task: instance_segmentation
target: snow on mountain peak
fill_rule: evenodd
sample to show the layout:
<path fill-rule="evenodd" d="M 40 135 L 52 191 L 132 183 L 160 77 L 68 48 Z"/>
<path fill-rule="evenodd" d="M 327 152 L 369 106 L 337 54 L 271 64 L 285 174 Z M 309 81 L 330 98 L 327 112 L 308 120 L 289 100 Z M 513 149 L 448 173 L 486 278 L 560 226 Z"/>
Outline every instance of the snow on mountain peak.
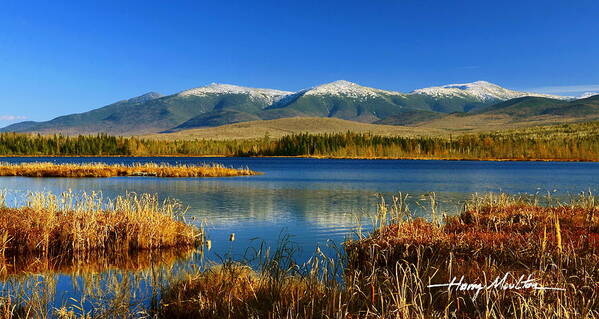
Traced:
<path fill-rule="evenodd" d="M 533 96 L 557 99 L 567 99 L 567 97 L 527 92 L 524 92 L 509 90 L 492 83 L 484 81 L 476 81 L 476 82 L 457 84 L 450 84 L 441 86 L 419 89 L 412 92 L 412 94 L 421 94 L 436 97 L 453 97 L 472 98 L 480 101 L 501 100 L 505 100 L 527 96 Z"/>
<path fill-rule="evenodd" d="M 582 99 L 587 98 L 594 96 L 599 95 L 599 92 L 587 92 L 583 93 L 580 97 L 579 95 L 578 99 Z"/>
<path fill-rule="evenodd" d="M 227 94 L 247 94 L 254 98 L 262 99 L 272 103 L 287 95 L 292 94 L 292 92 L 270 89 L 254 88 L 218 83 L 212 83 L 206 86 L 195 88 L 180 92 L 178 96 L 199 96 Z"/>
<path fill-rule="evenodd" d="M 362 86 L 355 83 L 343 80 L 336 81 L 317 86 L 301 91 L 305 95 L 323 95 L 344 96 L 356 98 L 377 97 L 382 94 L 393 95 L 402 95 L 398 92 L 388 91 L 367 87 Z"/>

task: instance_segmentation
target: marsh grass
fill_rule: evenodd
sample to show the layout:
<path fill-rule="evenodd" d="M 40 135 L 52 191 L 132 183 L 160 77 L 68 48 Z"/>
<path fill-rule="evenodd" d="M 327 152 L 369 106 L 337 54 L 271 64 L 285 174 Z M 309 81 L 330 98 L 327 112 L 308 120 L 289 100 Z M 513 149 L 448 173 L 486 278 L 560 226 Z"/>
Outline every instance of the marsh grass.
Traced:
<path fill-rule="evenodd" d="M 418 218 L 389 218 L 368 237 L 347 242 L 348 264 L 346 271 L 362 292 L 370 289 L 371 303 L 363 305 L 382 317 L 505 318 L 594 318 L 599 316 L 599 221 L 597 215 L 599 209 L 592 194 L 581 195 L 566 203 L 553 202 L 552 206 L 539 206 L 539 197 L 487 194 L 475 196 L 465 204 L 463 213 L 453 216 L 445 216 L 443 223 L 437 223 Z M 566 291 L 506 290 L 485 290 L 474 300 L 472 291 L 461 292 L 444 288 L 425 288 L 430 284 L 449 283 L 453 277 L 465 276 L 463 282 L 489 284 L 498 276 L 502 277 L 509 272 L 512 283 L 522 275 L 532 274 L 541 285 L 562 288 Z M 391 204 L 392 216 L 405 216 L 410 214 L 396 211 Z"/>
<path fill-rule="evenodd" d="M 36 162 L 34 163 L 22 163 L 18 164 L 4 163 L 0 163 L 0 176 L 46 177 L 104 177 L 127 176 L 182 177 L 224 177 L 258 175 L 258 173 L 246 168 L 235 169 L 218 164 L 202 165 L 198 166 L 194 165 L 176 165 L 149 163 L 143 164 L 124 165 L 99 163 L 79 164 L 58 164 L 46 162 Z"/>
<path fill-rule="evenodd" d="M 178 202 L 171 200 L 159 201 L 155 195 L 129 193 L 111 200 L 106 200 L 96 193 L 76 195 L 70 192 L 65 192 L 59 196 L 49 193 L 30 193 L 25 206 L 17 207 L 0 206 L 0 246 L 3 260 L 18 255 L 30 255 L 47 257 L 64 256 L 82 256 L 92 253 L 121 253 L 139 250 L 147 250 L 177 247 L 187 247 L 196 245 L 201 237 L 201 232 L 183 221 L 184 208 Z"/>
<path fill-rule="evenodd" d="M 599 316 L 599 274 L 598 207 L 592 194 L 577 197 L 568 203 L 556 203 L 551 206 L 539 206 L 539 198 L 501 194 L 477 195 L 467 202 L 462 213 L 454 216 L 434 217 L 429 220 L 414 217 L 408 204 L 408 195 L 394 197 L 388 204 L 382 200 L 373 219 L 373 233 L 346 242 L 339 256 L 327 257 L 319 250 L 308 263 L 301 266 L 289 261 L 289 255 L 275 252 L 254 268 L 230 261 L 214 267 L 186 274 L 166 287 L 156 315 L 162 318 L 595 318 Z M 514 282 L 522 275 L 532 274 L 541 285 L 562 288 L 566 291 L 551 291 L 486 289 L 474 298 L 474 291 L 460 291 L 429 287 L 430 284 L 447 283 L 454 277 L 465 276 L 465 282 L 488 285 L 498 276 L 502 277 L 509 272 L 508 281 Z M 436 198 L 431 193 L 429 202 L 436 216 Z M 343 280 L 337 280 L 340 273 Z"/>
<path fill-rule="evenodd" d="M 98 309 L 88 313 L 102 316 L 169 318 L 452 318 L 599 318 L 599 207 L 591 193 L 575 197 L 564 203 L 551 199 L 545 200 L 552 205 L 542 206 L 538 197 L 497 194 L 476 195 L 465 204 L 462 212 L 453 216 L 441 216 L 436 207 L 436 197 L 431 194 L 427 200 L 434 215 L 428 220 L 414 217 L 409 204 L 409 195 L 402 194 L 387 201 L 381 200 L 372 222 L 372 232 L 347 241 L 329 257 L 319 249 L 306 263 L 299 264 L 294 261 L 295 250 L 285 237 L 274 251 L 262 246 L 250 252 L 251 258 L 242 261 L 226 258 L 219 263 L 174 273 L 158 287 L 157 302 L 142 309 L 131 306 L 130 280 L 114 279 L 110 301 L 97 305 Z M 522 274 L 532 274 L 544 286 L 564 288 L 565 291 L 506 290 L 500 289 L 483 290 L 475 299 L 472 291 L 460 291 L 443 288 L 428 288 L 430 284 L 447 283 L 453 277 L 464 276 L 466 282 L 488 284 L 497 276 L 502 276 L 509 271 L 512 275 L 508 280 L 514 280 Z M 75 316 L 81 312 L 72 306 L 56 309 L 55 315 Z"/>

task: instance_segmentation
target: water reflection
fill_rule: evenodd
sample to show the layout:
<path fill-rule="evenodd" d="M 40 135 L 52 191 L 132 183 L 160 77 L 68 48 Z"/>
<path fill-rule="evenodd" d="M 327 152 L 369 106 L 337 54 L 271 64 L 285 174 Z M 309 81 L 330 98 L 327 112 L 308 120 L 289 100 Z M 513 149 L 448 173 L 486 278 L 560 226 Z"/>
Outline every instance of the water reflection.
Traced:
<path fill-rule="evenodd" d="M 75 256 L 39 256 L 28 254 L 23 254 L 11 257 L 0 258 L 0 280 L 30 276 L 34 274 L 42 274 L 47 275 L 56 274 L 72 276 L 79 276 L 83 274 L 97 274 L 110 271 L 138 272 L 147 270 L 153 267 L 171 267 L 178 262 L 186 262 L 191 260 L 195 254 L 200 254 L 204 251 L 189 247 L 174 249 L 151 250 L 133 251 L 121 251 L 117 253 L 92 252 L 87 254 L 79 254 Z"/>
<path fill-rule="evenodd" d="M 259 176 L 203 179 L 185 178 L 124 177 L 91 179 L 59 178 L 29 178 L 7 177 L 0 178 L 0 189 L 9 189 L 13 195 L 7 202 L 16 205 L 28 191 L 47 191 L 58 193 L 71 189 L 75 192 L 86 191 L 102 192 L 104 197 L 109 198 L 128 192 L 157 194 L 161 198 L 174 198 L 189 206 L 188 215 L 195 218 L 195 222 L 207 221 L 209 233 L 215 243 L 215 252 L 221 254 L 230 249 L 238 252 L 237 246 L 247 245 L 252 237 L 272 241 L 283 231 L 293 234 L 306 251 L 313 251 L 317 244 L 330 239 L 339 242 L 352 233 L 356 218 L 364 218 L 375 211 L 378 193 L 388 198 L 399 191 L 410 194 L 409 203 L 416 215 L 425 216 L 429 210 L 426 194 L 436 192 L 440 213 L 455 213 L 473 192 L 550 193 L 559 196 L 598 189 L 599 163 L 461 162 L 457 161 L 327 160 L 289 158 L 11 158 L 5 160 L 15 162 L 29 161 L 130 163 L 139 162 L 158 162 L 192 164 L 215 162 L 234 167 L 247 167 L 266 173 Z M 233 249 L 225 238 L 233 231 L 239 235 Z"/>
<path fill-rule="evenodd" d="M 201 249 L 184 248 L 134 252 L 106 255 L 92 253 L 85 256 L 63 257 L 18 256 L 8 259 L 0 260 L 2 266 L 0 290 L 0 303 L 17 314 L 23 314 L 23 317 L 44 317 L 57 312 L 72 312 L 80 316 L 89 311 L 103 312 L 110 317 L 118 317 L 120 313 L 135 313 L 136 309 L 145 311 L 152 302 L 156 302 L 160 289 L 190 265 L 202 265 L 204 255 Z"/>
<path fill-rule="evenodd" d="M 413 161 L 323 160 L 307 159 L 231 158 L 7 158 L 2 161 L 104 162 L 112 163 L 157 162 L 189 164 L 218 163 L 234 167 L 246 167 L 266 174 L 258 176 L 208 179 L 133 177 L 97 178 L 34 178 L 0 177 L 0 188 L 9 190 L 7 205 L 20 205 L 28 192 L 36 191 L 59 193 L 69 190 L 76 192 L 102 192 L 104 199 L 130 192 L 157 194 L 161 198 L 174 198 L 189 206 L 188 221 L 196 223 L 207 222 L 208 237 L 212 240 L 212 250 L 202 257 L 196 252 L 180 252 L 163 255 L 131 254 L 127 256 L 108 258 L 91 258 L 80 262 L 52 259 L 37 259 L 5 261 L 3 295 L 30 294 L 47 289 L 50 307 L 59 307 L 71 296 L 87 305 L 94 300 L 124 299 L 132 305 L 155 297 L 154 284 L 164 280 L 164 274 L 177 274 L 176 268 L 200 266 L 204 258 L 217 261 L 230 256 L 240 259 L 250 248 L 263 244 L 274 247 L 282 233 L 292 235 L 291 240 L 300 250 L 296 257 L 299 263 L 311 256 L 317 246 L 324 246 L 328 239 L 338 243 L 354 233 L 357 219 L 367 224 L 369 218 L 375 211 L 379 193 L 388 199 L 399 191 L 410 194 L 408 203 L 415 215 L 426 216 L 430 210 L 429 192 L 435 192 L 438 203 L 437 212 L 451 214 L 459 211 L 465 200 L 473 193 L 495 192 L 552 194 L 558 198 L 589 190 L 598 193 L 599 163 L 549 163 Z M 110 298 L 100 297 L 102 290 L 115 289 Z M 237 234 L 234 243 L 228 240 L 230 233 Z M 87 294 L 97 298 L 84 299 Z"/>

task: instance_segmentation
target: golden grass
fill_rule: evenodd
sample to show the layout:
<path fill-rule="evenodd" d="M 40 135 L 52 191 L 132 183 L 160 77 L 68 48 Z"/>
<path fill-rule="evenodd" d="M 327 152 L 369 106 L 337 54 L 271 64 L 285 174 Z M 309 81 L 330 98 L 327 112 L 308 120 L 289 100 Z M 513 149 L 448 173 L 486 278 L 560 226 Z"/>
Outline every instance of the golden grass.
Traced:
<path fill-rule="evenodd" d="M 570 203 L 544 207 L 529 199 L 491 194 L 472 198 L 460 215 L 446 217 L 443 223 L 431 222 L 421 219 L 390 218 L 391 222 L 382 224 L 371 236 L 346 243 L 349 261 L 347 273 L 358 276 L 355 280 L 362 289 L 370 288 L 374 307 L 402 307 L 411 316 L 427 317 L 432 316 L 446 317 L 453 312 L 459 318 L 594 318 L 599 316 L 599 229 L 599 209 L 593 196 L 581 196 Z M 565 292 L 548 292 L 529 290 L 496 290 L 486 291 L 474 301 L 471 293 L 450 292 L 445 288 L 424 288 L 429 284 L 448 283 L 454 277 L 464 276 L 464 282 L 487 284 L 509 272 L 515 277 L 532 274 L 542 285 L 565 288 Z M 403 277 L 417 283 L 409 287 L 394 284 Z M 407 300 L 398 304 L 392 294 L 403 292 Z M 405 215 L 392 209 L 391 216 Z"/>
<path fill-rule="evenodd" d="M 97 194 L 76 196 L 71 193 L 65 193 L 59 196 L 46 193 L 31 193 L 26 206 L 14 208 L 8 207 L 0 201 L 0 219 L 1 257 L 30 254 L 44 256 L 69 256 L 94 252 L 125 252 L 137 250 L 192 246 L 197 244 L 200 235 L 199 231 L 183 222 L 181 206 L 177 202 L 167 201 L 161 202 L 154 196 L 146 194 L 139 195 L 129 194 L 107 201 Z"/>
<path fill-rule="evenodd" d="M 249 267 L 234 263 L 230 263 L 211 268 L 202 272 L 190 274 L 175 283 L 163 292 L 162 304 L 159 314 L 160 318 L 269 318 L 275 313 L 287 313 L 292 314 L 300 310 L 322 308 L 326 289 L 321 283 L 311 281 L 305 278 L 289 276 L 278 280 L 257 273 Z M 305 315 L 298 313 L 299 317 Z"/>
<path fill-rule="evenodd" d="M 324 256 L 302 268 L 273 257 L 268 267 L 254 271 L 248 267 L 233 263 L 189 274 L 166 288 L 157 314 L 159 318 L 448 318 L 595 318 L 599 316 L 599 209 L 592 196 L 584 196 L 567 204 L 544 207 L 531 200 L 503 195 L 477 196 L 468 202 L 463 213 L 438 222 L 434 211 L 433 221 L 412 218 L 404 197 L 396 198 L 390 206 L 383 202 L 379 207 L 375 231 L 371 235 L 347 242 L 344 246 L 347 253 L 347 263 Z M 464 276 L 467 283 L 489 284 L 497 276 L 502 276 L 509 271 L 517 279 L 521 274 L 532 274 L 541 285 L 562 288 L 567 291 L 504 290 L 500 289 L 483 290 L 475 300 L 472 291 L 462 292 L 445 288 L 429 288 L 428 284 L 447 283 L 455 276 Z M 342 284 L 321 274 L 344 264 Z"/>
<path fill-rule="evenodd" d="M 229 168 L 219 164 L 197 166 L 193 165 L 175 165 L 148 163 L 149 164 L 119 165 L 116 164 L 112 165 L 100 163 L 82 164 L 29 163 L 13 164 L 3 162 L 0 166 L 0 176 L 48 177 L 103 177 L 126 176 L 145 176 L 168 177 L 223 177 L 257 175 L 258 173 L 246 168 L 239 169 Z"/>
<path fill-rule="evenodd" d="M 254 268 L 228 260 L 221 265 L 174 275 L 166 286 L 160 286 L 160 300 L 155 306 L 136 313 L 128 312 L 131 299 L 115 300 L 113 307 L 98 312 L 120 317 L 141 315 L 157 318 L 466 318 L 599 318 L 599 207 L 594 197 L 589 195 L 574 198 L 571 202 L 542 206 L 533 198 L 490 194 L 471 198 L 459 215 L 441 218 L 435 208 L 431 213 L 431 221 L 412 217 L 405 196 L 395 197 L 391 204 L 381 203 L 373 223 L 375 230 L 370 235 L 346 242 L 344 248 L 347 255 L 330 258 L 319 251 L 304 265 L 296 265 L 292 259 L 293 249 L 283 245 L 273 252 L 259 248 Z M 486 284 L 508 272 L 515 276 L 531 274 L 544 286 L 565 288 L 565 291 L 506 290 L 499 289 L 485 290 L 474 300 L 472 291 L 460 291 L 426 287 L 431 284 L 448 282 L 450 278 L 464 276 L 466 282 Z M 5 307 L 11 307 L 11 300 L 0 300 L 0 315 L 19 313 Z M 67 306 L 57 310 L 56 315 L 76 316 Z M 130 291 L 130 287 L 117 281 L 115 291 Z M 436 198 L 431 196 L 431 206 L 435 207 Z M 48 309 L 34 304 L 34 309 Z"/>

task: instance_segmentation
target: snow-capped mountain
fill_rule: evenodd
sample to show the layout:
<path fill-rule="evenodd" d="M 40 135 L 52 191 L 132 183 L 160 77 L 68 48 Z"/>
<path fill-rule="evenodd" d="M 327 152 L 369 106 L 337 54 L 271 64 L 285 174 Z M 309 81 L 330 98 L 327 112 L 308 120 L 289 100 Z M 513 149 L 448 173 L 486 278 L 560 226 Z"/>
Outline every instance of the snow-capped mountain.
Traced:
<path fill-rule="evenodd" d="M 369 123 L 380 123 L 401 125 L 442 117 L 449 113 L 483 112 L 498 109 L 489 107 L 505 101 L 526 96 L 554 98 L 564 101 L 534 101 L 536 111 L 550 104 L 555 107 L 568 104 L 569 97 L 542 94 L 510 90 L 485 81 L 425 88 L 406 93 L 371 88 L 347 81 L 341 80 L 293 92 L 271 89 L 265 89 L 215 83 L 166 96 L 154 92 L 78 114 L 67 115 L 45 122 L 24 122 L 11 125 L 0 130 L 4 131 L 79 134 L 90 134 L 103 132 L 118 135 L 144 134 L 162 132 L 171 130 L 224 125 L 232 123 L 294 117 L 329 117 Z M 531 115 L 531 101 L 514 101 L 528 104 L 515 104 L 509 108 L 523 117 Z M 576 109 L 579 114 L 587 115 L 588 111 Z M 556 114 L 566 112 L 560 108 Z M 585 97 L 591 96 L 596 93 L 588 93 Z"/>
<path fill-rule="evenodd" d="M 305 95 L 329 95 L 344 96 L 353 98 L 376 97 L 383 95 L 404 95 L 401 93 L 392 91 L 388 91 L 362 86 L 355 83 L 343 80 L 339 80 L 299 91 Z"/>
<path fill-rule="evenodd" d="M 475 81 L 477 82 L 458 84 L 452 84 L 441 86 L 424 88 L 413 91 L 412 94 L 419 94 L 431 96 L 437 98 L 446 98 L 450 97 L 467 98 L 472 98 L 482 102 L 491 101 L 502 101 L 527 96 L 544 97 L 549 98 L 566 100 L 571 98 L 560 96 L 536 93 L 516 91 L 507 89 L 486 81 Z"/>
<path fill-rule="evenodd" d="M 587 92 L 583 93 L 580 97 L 579 95 L 578 99 L 582 99 L 587 98 L 594 96 L 599 95 L 599 92 Z"/>
<path fill-rule="evenodd" d="M 270 89 L 254 88 L 218 83 L 213 83 L 206 86 L 191 89 L 183 91 L 177 94 L 179 96 L 204 96 L 212 94 L 214 95 L 235 94 L 245 94 L 257 99 L 261 99 L 270 103 L 273 103 L 285 96 L 294 93 L 292 92 Z"/>

